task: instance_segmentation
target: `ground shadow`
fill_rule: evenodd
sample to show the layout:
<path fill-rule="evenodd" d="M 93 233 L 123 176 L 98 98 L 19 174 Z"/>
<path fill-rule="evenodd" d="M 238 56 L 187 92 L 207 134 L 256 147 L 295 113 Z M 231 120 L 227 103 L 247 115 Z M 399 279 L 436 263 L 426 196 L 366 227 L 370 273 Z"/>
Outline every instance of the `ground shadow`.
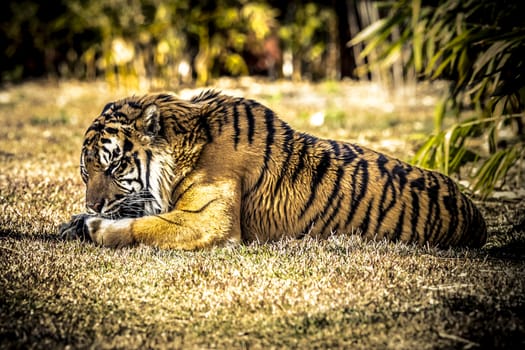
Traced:
<path fill-rule="evenodd" d="M 63 240 L 58 234 L 54 233 L 26 233 L 15 231 L 3 229 L 0 228 L 0 239 L 7 238 L 17 240 L 32 240 L 46 242 L 58 242 Z"/>
<path fill-rule="evenodd" d="M 500 259 L 519 260 L 525 260 L 525 219 L 523 219 L 502 232 L 502 231 L 489 232 L 487 243 L 482 249 L 485 252 L 491 257 Z"/>
<path fill-rule="evenodd" d="M 456 295 L 441 299 L 442 303 L 450 311 L 450 316 L 443 325 L 444 329 L 443 336 L 447 334 L 456 334 L 459 336 L 457 345 L 468 346 L 468 343 L 462 343 L 461 339 L 467 339 L 475 343 L 474 347 L 478 349 L 521 349 L 525 348 L 525 321 L 522 315 L 525 315 L 525 306 L 523 298 L 516 296 L 511 298 L 486 300 L 482 300 L 476 296 L 470 295 Z"/>

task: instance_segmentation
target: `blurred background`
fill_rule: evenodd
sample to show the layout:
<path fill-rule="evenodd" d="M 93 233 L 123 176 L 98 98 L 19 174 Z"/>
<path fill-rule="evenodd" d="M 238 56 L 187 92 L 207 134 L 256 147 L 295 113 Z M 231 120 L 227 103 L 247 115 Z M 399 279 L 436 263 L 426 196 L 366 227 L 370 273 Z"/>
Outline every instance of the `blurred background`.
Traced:
<path fill-rule="evenodd" d="M 109 85 L 142 91 L 216 85 L 217 79 L 226 76 L 239 81 L 248 75 L 265 81 L 312 82 L 330 82 L 329 89 L 336 90 L 341 80 L 378 83 L 392 94 L 425 81 L 440 88 L 433 115 L 433 131 L 421 145 L 412 162 L 450 174 L 457 173 L 464 164 L 471 163 L 468 174 L 472 179 L 472 189 L 486 197 L 498 183 L 502 184 L 514 164 L 523 169 L 524 146 L 525 66 L 525 0 L 407 0 L 385 1 L 360 0 L 292 1 L 262 0 L 172 1 L 150 0 L 21 0 L 4 2 L 0 14 L 0 83 L 5 87 L 34 78 L 75 81 L 103 81 Z M 518 179 L 512 187 L 525 187 Z"/>
<path fill-rule="evenodd" d="M 355 70 L 363 45 L 351 47 L 348 43 L 359 31 L 378 19 L 381 11 L 370 1 L 271 1 L 227 0 L 209 1 L 112 0 L 106 1 L 69 0 L 31 1 L 10 1 L 1 14 L 0 46 L 3 53 L 0 63 L 3 81 L 18 81 L 25 78 L 51 75 L 84 79 L 104 78 L 132 84 L 145 79 L 155 87 L 187 83 L 206 84 L 213 78 L 220 76 L 260 75 L 274 79 L 283 78 L 317 80 L 321 79 L 358 78 Z"/>

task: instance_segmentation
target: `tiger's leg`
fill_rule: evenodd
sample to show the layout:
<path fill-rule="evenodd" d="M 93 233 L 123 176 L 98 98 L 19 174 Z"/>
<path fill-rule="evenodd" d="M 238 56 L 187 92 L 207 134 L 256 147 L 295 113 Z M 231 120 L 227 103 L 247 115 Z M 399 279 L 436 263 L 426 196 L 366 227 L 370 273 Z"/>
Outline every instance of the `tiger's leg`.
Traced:
<path fill-rule="evenodd" d="M 92 240 L 98 244 L 109 247 L 122 247 L 140 243 L 167 249 L 179 249 L 190 250 L 218 245 L 223 245 L 231 242 L 240 243 L 240 229 L 234 230 L 230 219 L 224 218 L 220 222 L 215 219 L 211 221 L 203 220 L 201 213 L 192 213 L 176 210 L 169 213 L 132 219 L 113 220 L 101 218 L 87 218 L 86 223 L 86 228 Z M 204 217 L 216 216 L 212 214 Z"/>
<path fill-rule="evenodd" d="M 240 194 L 234 181 L 231 180 L 203 185 L 193 185 L 181 196 L 174 210 L 163 214 L 142 217 L 113 220 L 97 217 L 86 217 L 85 222 L 85 229 L 92 240 L 98 244 L 110 247 L 122 247 L 140 243 L 167 249 L 181 249 L 188 250 L 226 244 L 230 242 L 240 242 L 241 238 L 240 219 Z"/>

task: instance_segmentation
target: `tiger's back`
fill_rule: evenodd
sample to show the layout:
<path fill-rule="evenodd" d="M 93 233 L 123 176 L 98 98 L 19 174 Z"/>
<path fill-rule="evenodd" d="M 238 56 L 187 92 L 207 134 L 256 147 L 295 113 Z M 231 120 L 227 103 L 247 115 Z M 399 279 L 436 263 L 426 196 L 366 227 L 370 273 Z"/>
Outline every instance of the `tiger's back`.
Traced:
<path fill-rule="evenodd" d="M 367 237 L 442 246 L 482 246 L 486 238 L 485 222 L 474 204 L 462 194 L 451 179 L 439 173 L 424 170 L 355 144 L 322 139 L 296 131 L 276 116 L 272 110 L 252 100 L 223 95 L 214 91 L 207 91 L 186 102 L 168 94 L 154 94 L 128 98 L 108 104 L 87 131 L 81 155 L 81 173 L 86 185 L 86 202 L 88 213 L 77 216 L 61 229 L 65 237 L 77 237 L 85 234 L 96 243 L 116 247 L 140 242 L 165 248 L 193 249 L 242 241 L 269 241 L 287 237 L 301 238 L 306 235 L 325 237 L 335 233 L 356 233 Z"/>
<path fill-rule="evenodd" d="M 481 246 L 487 237 L 485 223 L 479 211 L 450 178 L 437 172 L 424 170 L 355 144 L 317 138 L 294 130 L 271 111 L 255 101 L 218 95 L 220 111 L 233 119 L 229 130 L 222 125 L 221 131 L 215 130 L 219 147 L 225 152 L 240 153 L 240 164 L 245 167 L 242 178 L 242 196 L 241 213 L 243 238 L 249 241 L 254 240 L 263 241 L 279 239 L 284 236 L 301 237 L 308 235 L 325 237 L 335 233 L 357 233 L 373 239 L 386 237 L 391 240 L 446 246 Z"/>

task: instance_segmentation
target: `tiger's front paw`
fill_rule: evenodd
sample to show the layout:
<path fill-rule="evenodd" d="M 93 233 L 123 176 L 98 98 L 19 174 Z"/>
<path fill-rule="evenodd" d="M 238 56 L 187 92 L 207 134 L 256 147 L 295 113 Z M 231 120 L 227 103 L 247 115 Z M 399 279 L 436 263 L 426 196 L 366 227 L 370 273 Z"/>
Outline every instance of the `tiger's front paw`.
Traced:
<path fill-rule="evenodd" d="M 88 228 L 86 224 L 87 219 L 91 218 L 93 216 L 86 214 L 80 214 L 72 216 L 69 222 L 61 224 L 59 228 L 59 234 L 62 239 L 67 240 L 73 240 L 78 239 L 91 241 Z"/>
<path fill-rule="evenodd" d="M 87 231 L 93 242 L 100 245 L 113 248 L 119 248 L 132 245 L 135 243 L 132 233 L 132 227 L 133 219 L 122 219 L 114 220 L 95 217 L 86 219 L 86 223 Z"/>
<path fill-rule="evenodd" d="M 112 220 L 86 214 L 80 214 L 72 217 L 71 221 L 60 226 L 59 232 L 62 239 L 70 240 L 79 239 L 93 242 L 100 245 L 114 248 L 128 246 L 134 244 L 134 240 L 132 234 L 132 223 L 133 219 L 126 219 Z"/>

